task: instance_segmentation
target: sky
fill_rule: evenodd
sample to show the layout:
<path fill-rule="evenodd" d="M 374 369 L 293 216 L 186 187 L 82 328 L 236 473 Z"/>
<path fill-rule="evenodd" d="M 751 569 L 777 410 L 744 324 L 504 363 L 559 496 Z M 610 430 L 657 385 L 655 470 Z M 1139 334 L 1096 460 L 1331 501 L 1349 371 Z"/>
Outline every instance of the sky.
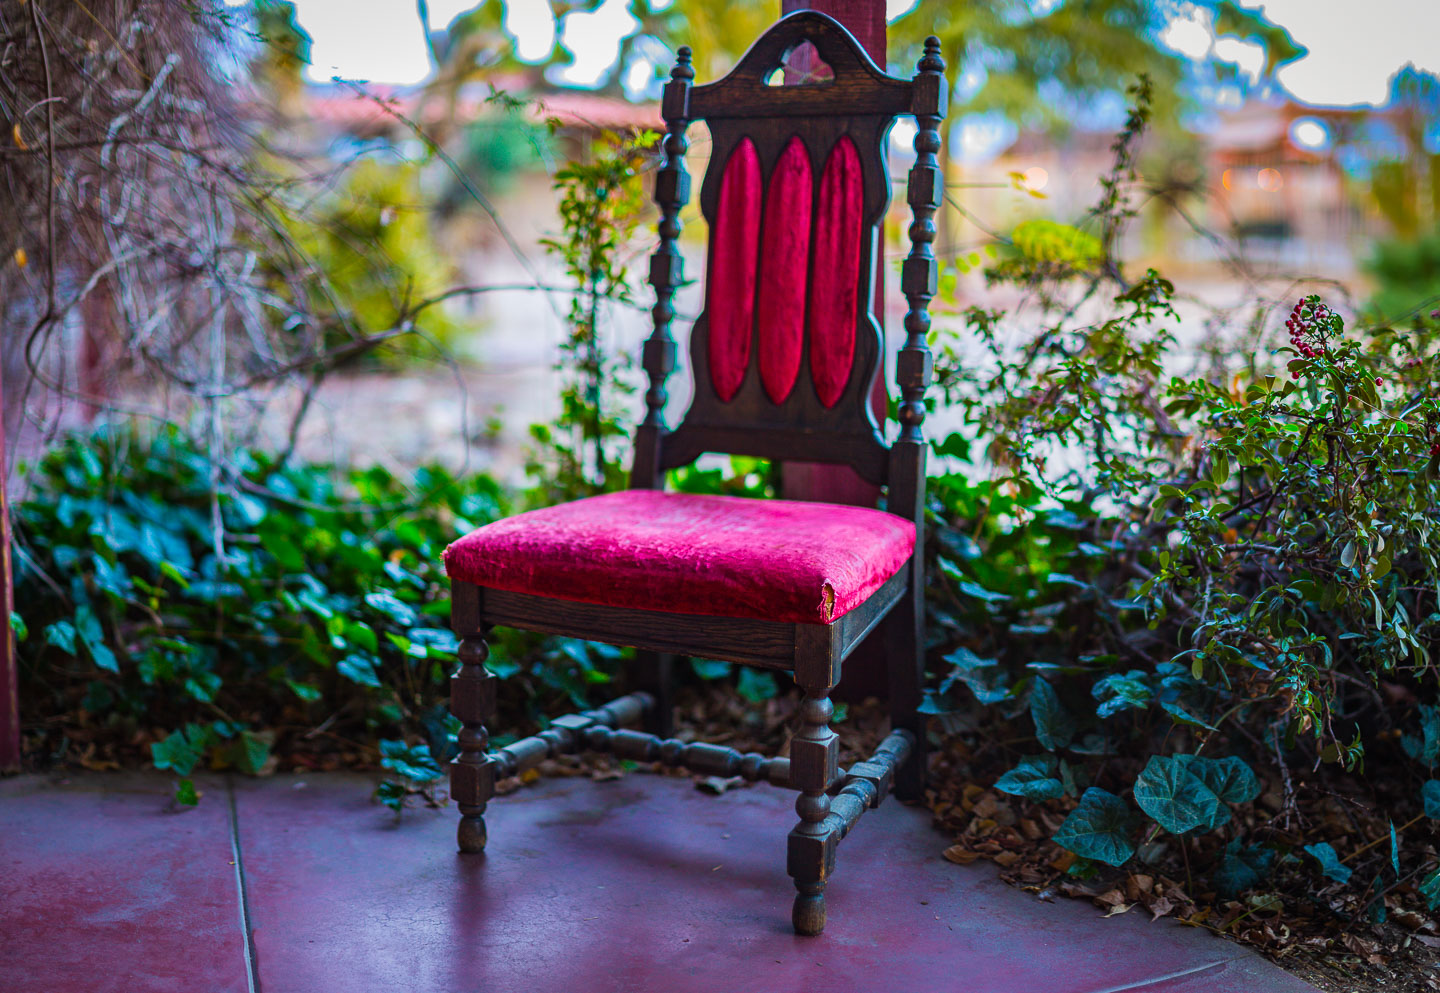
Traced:
<path fill-rule="evenodd" d="M 1278 72 L 1279 82 L 1299 100 L 1324 106 L 1385 102 L 1389 77 L 1407 63 L 1440 74 L 1440 0 L 1270 0 L 1261 5 L 1271 20 L 1283 25 L 1310 54 Z M 299 21 L 313 38 L 311 78 L 324 81 L 336 76 L 380 83 L 412 84 L 423 80 L 430 68 L 414 0 L 295 0 Z M 536 62 L 546 58 L 557 38 L 565 42 L 575 55 L 575 62 L 561 71 L 556 81 L 583 86 L 600 83 L 613 64 L 621 38 L 639 28 L 625 0 L 605 0 L 594 12 L 574 14 L 557 26 L 546 0 L 508 0 L 505 25 L 516 36 L 518 57 Z M 1198 57 L 1210 51 L 1251 71 L 1258 65 L 1259 48 L 1234 38 L 1214 39 L 1206 11 L 1187 10 L 1185 0 L 1169 0 L 1180 13 L 1162 35 L 1162 41 L 1186 55 Z M 433 28 L 443 28 L 456 15 L 475 6 L 473 0 L 427 0 Z M 887 0 L 892 18 L 912 6 L 913 0 Z"/>

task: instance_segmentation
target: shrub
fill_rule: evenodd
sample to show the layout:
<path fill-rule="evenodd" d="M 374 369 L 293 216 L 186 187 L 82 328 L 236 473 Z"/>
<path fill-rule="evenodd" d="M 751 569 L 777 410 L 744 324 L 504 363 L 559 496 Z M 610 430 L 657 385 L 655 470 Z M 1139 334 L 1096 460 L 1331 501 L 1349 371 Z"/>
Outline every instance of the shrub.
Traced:
<path fill-rule="evenodd" d="M 1029 756 L 996 784 L 1001 791 L 1038 800 L 1079 797 L 1054 839 L 1084 859 L 1120 864 L 1134 856 L 1141 823 L 1182 836 L 1221 828 L 1231 820 L 1230 805 L 1253 802 L 1262 789 L 1251 767 L 1269 759 L 1361 768 L 1367 745 L 1406 731 L 1406 750 L 1418 760 L 1408 789 L 1414 806 L 1440 750 L 1440 717 L 1414 700 L 1433 696 L 1432 651 L 1440 629 L 1437 593 L 1440 414 L 1433 319 L 1406 333 L 1383 327 L 1351 330 L 1315 295 L 1298 301 L 1285 317 L 1290 342 L 1221 375 L 1164 379 L 1173 348 L 1171 285 L 1152 272 L 1115 296 L 1113 315 L 1090 324 L 1054 322 L 1015 348 L 1004 347 L 996 313 L 966 311 L 965 329 L 987 346 L 979 368 L 941 338 L 940 399 L 961 415 L 962 430 L 935 444 L 941 471 L 932 479 L 931 616 L 953 650 L 927 709 L 944 715 L 978 702 L 1007 716 L 1029 713 L 1042 754 Z M 1239 847 L 1214 867 L 1221 887 L 1260 876 L 1244 872 Z"/>
<path fill-rule="evenodd" d="M 279 734 L 297 749 L 311 733 L 351 735 L 362 752 L 380 735 L 420 742 L 432 764 L 453 755 L 453 727 L 445 707 L 456 642 L 448 627 L 449 598 L 439 553 L 455 537 L 510 510 L 508 497 L 494 481 L 480 474 L 463 480 L 436 466 L 423 467 L 405 481 L 380 468 L 341 472 L 324 465 L 281 465 L 259 451 L 232 451 L 227 462 L 215 461 L 173 425 L 148 433 L 111 427 L 69 440 L 48 454 L 34 470 L 34 493 L 15 507 L 18 625 L 24 630 L 20 666 L 29 713 L 64 716 L 58 726 L 73 731 L 78 725 L 111 741 L 148 741 L 154 764 L 185 779 L 199 765 L 261 772 Z M 519 697 L 562 694 L 583 704 L 590 685 L 608 680 L 614 657 L 581 643 L 509 633 L 496 643 L 492 669 L 514 679 Z M 67 743 L 58 731 L 33 747 L 64 753 Z M 193 787 L 182 781 L 181 798 L 194 798 Z"/>

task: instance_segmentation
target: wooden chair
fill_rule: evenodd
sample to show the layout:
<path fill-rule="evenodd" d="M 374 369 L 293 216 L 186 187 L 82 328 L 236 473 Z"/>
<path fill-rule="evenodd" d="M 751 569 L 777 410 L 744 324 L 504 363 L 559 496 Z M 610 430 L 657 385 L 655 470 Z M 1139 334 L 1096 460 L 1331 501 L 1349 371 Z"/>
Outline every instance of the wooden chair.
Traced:
<path fill-rule="evenodd" d="M 535 766 L 548 756 L 585 748 L 796 789 L 799 822 L 789 834 L 787 866 L 797 888 L 792 917 L 797 934 L 818 935 L 826 921 L 824 893 L 841 839 L 893 786 L 901 799 L 919 799 L 926 772 L 920 703 L 923 673 L 924 392 L 931 377 L 928 304 L 936 289 L 933 216 L 942 195 L 936 156 L 946 91 L 938 42 L 930 38 L 912 81 L 886 76 L 836 20 L 807 10 L 771 26 L 724 79 L 694 88 L 690 51 L 681 47 L 662 101 L 667 134 L 654 194 L 663 215 L 649 279 L 656 292 L 653 333 L 643 348 L 647 413 L 636 433 L 632 489 L 517 515 L 479 529 L 446 549 L 461 667 L 452 680 L 452 711 L 463 724 L 450 785 L 460 813 L 459 850 L 483 851 L 487 836 L 483 815 L 497 780 Z M 644 689 L 593 711 L 561 717 L 535 736 L 490 752 L 484 723 L 495 711 L 495 677 L 486 672 L 486 630 L 496 624 L 636 647 Z M 669 668 L 678 654 L 791 672 L 804 695 L 788 760 L 670 738 Z M 885 509 L 663 492 L 664 473 L 708 452 L 845 465 L 885 491 Z M 893 118 L 909 114 L 918 126 L 907 194 L 913 217 L 901 283 L 908 305 L 896 376 L 900 392 L 898 440 L 888 445 L 871 409 L 872 387 L 882 367 L 882 335 L 871 311 L 881 219 L 890 195 L 884 145 Z M 678 215 L 691 190 L 684 164 L 687 125 L 705 120 L 714 143 L 699 202 L 711 232 L 705 306 L 690 335 L 695 398 L 679 427 L 664 424 L 665 382 L 675 365 L 672 298 L 682 279 Z M 848 654 L 882 623 L 894 729 L 870 759 L 840 770 L 829 696 Z M 814 86 L 767 85 L 795 51 L 822 59 L 834 74 Z M 652 733 L 618 728 L 643 718 Z"/>

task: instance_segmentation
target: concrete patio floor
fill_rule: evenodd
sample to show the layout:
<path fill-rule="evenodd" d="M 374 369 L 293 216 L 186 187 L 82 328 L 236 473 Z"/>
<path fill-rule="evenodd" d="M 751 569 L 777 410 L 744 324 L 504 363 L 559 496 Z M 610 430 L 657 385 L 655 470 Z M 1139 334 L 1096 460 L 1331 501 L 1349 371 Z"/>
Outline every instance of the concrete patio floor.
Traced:
<path fill-rule="evenodd" d="M 793 819 L 790 793 L 761 786 L 711 797 L 679 779 L 636 773 L 614 782 L 556 778 L 499 799 L 491 806 L 489 852 L 462 858 L 452 849 L 454 810 L 408 810 L 400 820 L 369 800 L 372 779 L 355 775 L 278 776 L 264 780 L 205 778 L 198 809 L 171 810 L 168 777 L 90 774 L 61 779 L 32 776 L 0 781 L 0 989 L 9 993 L 225 993 L 231 991 L 555 993 L 728 991 L 962 991 L 969 993 L 1301 993 L 1314 989 L 1234 944 L 1136 912 L 1108 920 L 1081 901 L 1043 902 L 999 882 L 989 867 L 950 865 L 926 812 L 890 801 L 868 814 L 842 846 L 829 894 L 829 927 L 821 938 L 797 939 L 788 926 L 791 887 L 783 865 L 783 838 Z"/>

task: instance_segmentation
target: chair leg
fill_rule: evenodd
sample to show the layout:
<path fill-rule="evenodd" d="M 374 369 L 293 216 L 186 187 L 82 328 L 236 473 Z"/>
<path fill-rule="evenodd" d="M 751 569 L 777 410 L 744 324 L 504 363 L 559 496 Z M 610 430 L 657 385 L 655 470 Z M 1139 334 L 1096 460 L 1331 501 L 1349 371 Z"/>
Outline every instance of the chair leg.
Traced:
<path fill-rule="evenodd" d="M 460 668 L 451 679 L 451 711 L 463 724 L 459 739 L 460 754 L 451 762 L 450 793 L 457 803 L 461 816 L 457 832 L 458 849 L 463 853 L 478 853 L 484 850 L 488 838 L 483 815 L 488 801 L 494 794 L 494 768 L 487 758 L 488 734 L 483 722 L 494 717 L 496 699 L 495 688 L 497 680 L 484 666 L 490 650 L 482 635 L 463 637 L 459 647 Z"/>
<path fill-rule="evenodd" d="M 831 805 L 826 790 L 836 776 L 838 767 L 838 739 L 828 725 L 834 709 L 828 695 L 834 680 L 827 678 L 806 678 L 803 666 L 797 665 L 796 676 L 805 695 L 800 706 L 801 728 L 791 743 L 790 758 L 791 786 L 801 791 L 794 806 L 801 822 L 790 832 L 787 848 L 787 869 L 797 889 L 792 911 L 792 923 L 797 934 L 807 936 L 820 935 L 826 924 L 825 888 L 835 860 L 835 837 L 825 824 Z"/>
<path fill-rule="evenodd" d="M 889 678 L 889 692 L 892 728 L 910 730 L 915 738 L 915 744 L 904 764 L 895 771 L 894 794 L 904 802 L 917 802 L 923 798 L 927 766 L 927 745 L 924 716 L 918 711 L 923 699 L 924 681 L 923 601 L 917 591 L 923 589 L 919 566 L 913 563 L 910 588 L 902 601 L 896 604 L 884 622 Z"/>
<path fill-rule="evenodd" d="M 655 707 L 646 713 L 643 720 L 644 731 L 664 738 L 672 737 L 674 732 L 674 720 L 673 671 L 677 657 L 671 654 L 638 650 L 632 671 L 634 687 L 651 694 L 655 700 Z"/>

